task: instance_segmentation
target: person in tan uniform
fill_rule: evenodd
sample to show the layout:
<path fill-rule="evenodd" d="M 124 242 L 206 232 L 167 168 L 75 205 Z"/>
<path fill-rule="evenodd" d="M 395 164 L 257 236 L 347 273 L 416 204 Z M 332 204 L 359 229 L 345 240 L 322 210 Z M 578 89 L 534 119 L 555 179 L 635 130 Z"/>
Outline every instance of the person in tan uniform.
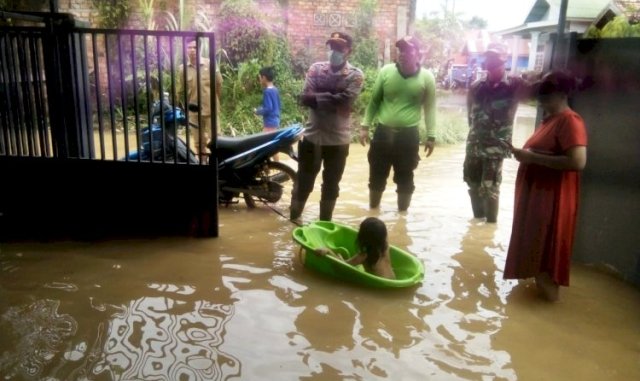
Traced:
<path fill-rule="evenodd" d="M 197 123 L 200 129 L 191 134 L 196 151 L 201 162 L 206 162 L 208 155 L 207 144 L 212 132 L 211 117 L 210 91 L 211 89 L 209 67 L 209 59 L 202 57 L 199 58 L 200 73 L 200 86 L 198 86 L 197 60 L 198 48 L 197 39 L 187 39 L 187 55 L 188 60 L 186 69 L 187 73 L 187 81 L 186 85 L 187 93 L 187 102 L 191 104 L 198 104 L 200 109 L 200 117 L 198 120 L 198 112 L 189 112 L 189 120 L 193 123 Z M 220 102 L 222 87 L 222 74 L 216 69 L 215 76 L 215 98 L 217 114 L 216 117 L 216 131 L 220 130 Z M 200 99 L 198 99 L 198 90 L 200 93 Z"/>

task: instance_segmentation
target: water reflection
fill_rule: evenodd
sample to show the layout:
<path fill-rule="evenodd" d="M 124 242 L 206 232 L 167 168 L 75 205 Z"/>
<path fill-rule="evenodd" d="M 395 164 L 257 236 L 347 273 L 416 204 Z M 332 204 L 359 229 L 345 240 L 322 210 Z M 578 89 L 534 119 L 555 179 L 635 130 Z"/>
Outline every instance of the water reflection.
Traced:
<path fill-rule="evenodd" d="M 0 358 L 0 372 L 5 379 L 38 379 L 43 375 L 43 371 L 52 360 L 64 352 L 67 342 L 75 335 L 77 328 L 77 322 L 69 315 L 59 313 L 60 301 L 44 299 L 40 299 L 28 304 L 10 307 L 0 318 L 0 331 L 12 334 L 4 336 L 2 345 L 12 349 L 12 352 L 4 352 Z M 73 359 L 73 354 L 66 356 Z"/>
<path fill-rule="evenodd" d="M 223 341 L 224 326 L 233 315 L 233 307 L 205 301 L 198 301 L 193 305 L 187 302 L 166 297 L 146 297 L 133 301 L 127 306 L 109 306 L 114 312 L 109 322 L 103 342 L 97 350 L 102 353 L 92 370 L 97 375 L 106 372 L 114 379 L 194 380 L 224 380 L 239 374 L 240 362 L 231 355 L 221 351 L 219 347 Z"/>

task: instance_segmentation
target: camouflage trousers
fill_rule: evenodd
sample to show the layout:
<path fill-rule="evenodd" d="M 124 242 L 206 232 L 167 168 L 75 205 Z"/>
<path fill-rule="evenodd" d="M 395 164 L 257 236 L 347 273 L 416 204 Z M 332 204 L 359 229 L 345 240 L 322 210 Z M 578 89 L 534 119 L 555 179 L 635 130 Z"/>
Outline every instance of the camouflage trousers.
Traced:
<path fill-rule="evenodd" d="M 502 181 L 502 172 L 503 158 L 490 158 L 472 157 L 466 156 L 463 167 L 463 178 L 471 190 L 476 190 L 481 197 L 498 199 L 500 191 L 500 185 Z"/>

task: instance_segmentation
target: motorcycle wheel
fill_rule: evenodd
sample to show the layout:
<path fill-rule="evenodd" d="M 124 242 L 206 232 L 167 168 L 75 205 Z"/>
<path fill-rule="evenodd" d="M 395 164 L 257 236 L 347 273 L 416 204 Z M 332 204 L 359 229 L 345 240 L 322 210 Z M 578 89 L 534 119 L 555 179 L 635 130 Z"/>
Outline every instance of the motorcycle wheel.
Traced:
<path fill-rule="evenodd" d="M 290 207 L 292 190 L 296 177 L 296 171 L 284 163 L 278 162 L 268 162 L 264 167 L 263 171 L 258 174 L 257 180 L 262 183 L 266 183 L 268 190 L 268 197 L 259 198 L 264 201 L 283 210 Z M 258 198 L 245 194 L 243 194 L 246 203 L 248 208 L 255 208 Z"/>

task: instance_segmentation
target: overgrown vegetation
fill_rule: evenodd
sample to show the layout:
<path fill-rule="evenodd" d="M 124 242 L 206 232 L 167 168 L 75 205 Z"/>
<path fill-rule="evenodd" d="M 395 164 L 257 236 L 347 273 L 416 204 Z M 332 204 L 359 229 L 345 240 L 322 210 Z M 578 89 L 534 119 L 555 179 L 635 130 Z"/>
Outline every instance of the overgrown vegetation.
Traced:
<path fill-rule="evenodd" d="M 466 113 L 459 110 L 442 108 L 437 109 L 437 115 L 436 119 L 437 123 L 436 134 L 436 142 L 439 144 L 454 144 L 465 140 L 468 133 L 468 127 Z M 426 129 L 421 127 L 420 131 L 421 141 L 426 140 Z"/>
<path fill-rule="evenodd" d="M 305 121 L 305 111 L 297 105 L 296 98 L 302 89 L 303 78 L 295 74 L 292 64 L 293 59 L 285 36 L 279 29 L 270 26 L 255 2 L 251 0 L 226 0 L 221 5 L 218 20 L 223 20 L 217 28 L 222 46 L 229 60 L 221 62 L 220 68 L 223 75 L 223 95 L 221 101 L 221 129 L 223 134 L 248 134 L 262 130 L 262 120 L 253 114 L 253 109 L 261 103 L 262 93 L 258 80 L 258 73 L 261 67 L 272 66 L 276 72 L 275 84 L 279 88 L 282 104 L 281 125 Z"/>
<path fill-rule="evenodd" d="M 640 37 L 640 23 L 636 20 L 629 21 L 627 17 L 623 15 L 619 15 L 610 21 L 601 29 L 599 29 L 593 25 L 585 32 L 585 38 L 617 38 L 636 37 Z"/>
<path fill-rule="evenodd" d="M 98 26 L 105 28 L 120 28 L 124 27 L 129 18 L 131 9 L 131 5 L 129 0 L 92 0 L 93 6 L 97 9 L 99 17 L 98 22 Z"/>
<path fill-rule="evenodd" d="M 379 60 L 378 58 L 379 52 L 378 40 L 375 35 L 375 31 L 373 27 L 373 22 L 378 0 L 361 0 L 356 15 L 356 27 L 353 34 L 354 42 L 354 48 L 350 58 L 350 62 L 361 69 L 366 69 L 377 68 Z"/>

